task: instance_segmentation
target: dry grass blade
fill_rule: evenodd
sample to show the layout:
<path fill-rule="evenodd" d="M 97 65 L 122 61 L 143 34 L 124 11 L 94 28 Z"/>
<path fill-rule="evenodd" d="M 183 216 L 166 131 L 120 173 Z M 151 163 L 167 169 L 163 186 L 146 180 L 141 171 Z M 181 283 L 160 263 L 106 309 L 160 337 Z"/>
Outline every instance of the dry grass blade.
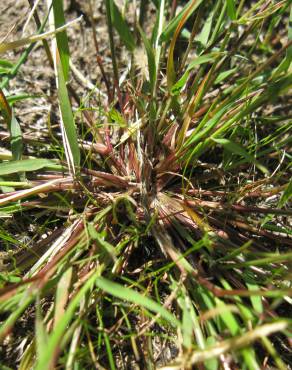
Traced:
<path fill-rule="evenodd" d="M 8 51 L 16 49 L 32 43 L 53 37 L 59 32 L 63 32 L 66 28 L 75 24 L 81 20 L 81 16 L 80 18 L 72 20 L 73 21 L 69 22 L 63 26 L 60 27 L 53 31 L 51 31 L 38 35 L 33 35 L 29 37 L 11 42 L 7 43 L 1 43 L 0 46 L 0 54 L 4 54 Z"/>

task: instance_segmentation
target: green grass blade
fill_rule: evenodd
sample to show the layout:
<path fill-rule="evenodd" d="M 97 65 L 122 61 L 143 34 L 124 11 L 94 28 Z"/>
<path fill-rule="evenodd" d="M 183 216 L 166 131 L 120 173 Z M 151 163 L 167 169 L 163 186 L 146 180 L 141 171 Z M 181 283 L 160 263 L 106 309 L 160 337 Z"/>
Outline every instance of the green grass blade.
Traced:
<path fill-rule="evenodd" d="M 230 19 L 232 20 L 236 20 L 236 14 L 235 1 L 233 0 L 226 0 L 227 4 L 227 13 Z"/>
<path fill-rule="evenodd" d="M 8 102 L 12 107 L 14 103 L 28 99 L 32 99 L 40 97 L 39 95 L 36 95 L 24 93 L 17 93 L 19 94 L 11 95 L 10 95 L 6 97 Z"/>
<path fill-rule="evenodd" d="M 0 66 L 4 68 L 8 68 L 10 70 L 13 66 L 14 64 L 9 61 L 4 59 L 0 59 Z"/>
<path fill-rule="evenodd" d="M 14 160 L 19 160 L 22 155 L 23 144 L 22 139 L 22 134 L 20 126 L 14 114 L 13 110 L 10 106 L 4 93 L 0 87 L 0 108 L 2 115 L 10 133 L 10 141 L 12 154 Z"/>
<path fill-rule="evenodd" d="M 195 0 L 190 0 L 183 8 L 177 16 L 170 21 L 170 22 L 164 29 L 160 36 L 160 43 L 170 41 L 170 40 L 179 24 L 183 17 L 187 14 L 187 16 L 186 20 L 190 17 L 197 7 L 201 4 L 202 0 L 194 1 Z M 190 10 L 191 6 L 192 8 L 190 12 Z"/>
<path fill-rule="evenodd" d="M 156 74 L 156 69 L 155 54 L 150 42 L 147 38 L 145 34 L 138 24 L 138 29 L 141 35 L 142 40 L 144 44 L 146 50 L 148 62 L 149 76 L 151 89 L 151 93 L 153 94 L 155 89 L 157 73 Z"/>
<path fill-rule="evenodd" d="M 11 150 L 13 155 L 13 159 L 18 160 L 20 160 L 22 155 L 23 145 L 22 138 L 22 134 L 20 125 L 14 114 L 14 110 L 12 108 L 11 127 L 10 125 L 11 135 L 11 140 L 10 138 L 11 146 Z"/>
<path fill-rule="evenodd" d="M 219 363 L 218 359 L 214 357 L 208 360 L 206 360 L 204 364 L 206 368 L 206 370 L 215 370 L 219 369 Z M 210 336 L 210 337 L 207 338 L 206 343 L 208 347 L 210 347 L 216 344 L 217 341 L 216 341 L 215 337 Z"/>
<path fill-rule="evenodd" d="M 279 207 L 282 207 L 291 199 L 292 195 L 292 180 L 290 180 L 290 181 L 282 195 L 279 202 Z"/>
<path fill-rule="evenodd" d="M 254 296 L 254 295 L 250 297 L 251 302 L 253 306 L 254 310 L 260 314 L 261 314 L 264 312 L 264 308 L 262 302 L 262 297 L 260 296 Z M 257 284 L 253 283 L 248 283 L 246 284 L 249 290 L 259 290 L 259 286 Z"/>
<path fill-rule="evenodd" d="M 66 30 L 56 34 L 57 45 L 58 47 L 64 78 L 67 83 L 69 76 L 69 59 L 70 55 L 67 35 Z M 53 5 L 53 9 L 55 26 L 56 29 L 65 25 L 65 18 L 63 6 L 63 1 L 57 0 L 53 0 L 52 5 Z"/>
<path fill-rule="evenodd" d="M 24 172 L 35 171 L 44 168 L 54 169 L 61 168 L 60 166 L 56 164 L 57 163 L 53 161 L 48 159 L 23 159 L 25 160 L 21 160 L 5 162 L 0 163 L 0 176 L 5 175 L 7 175 L 20 172 Z"/>
<path fill-rule="evenodd" d="M 181 31 L 188 19 L 194 12 L 197 9 L 201 2 L 200 0 L 198 1 L 193 0 L 183 9 L 177 23 L 175 23 L 176 27 L 174 29 L 174 34 L 172 38 L 169 50 L 167 61 L 167 68 L 166 72 L 167 76 L 167 84 L 170 91 L 171 89 L 174 84 L 176 79 L 176 75 L 174 59 L 174 51 L 177 40 L 179 35 Z"/>
<path fill-rule="evenodd" d="M 260 170 L 265 174 L 269 174 L 269 170 L 265 167 L 251 155 L 243 149 L 240 145 L 229 139 L 223 138 L 212 138 L 213 141 L 223 146 L 230 152 L 241 156 L 245 158 L 247 161 L 252 163 Z"/>
<path fill-rule="evenodd" d="M 203 64 L 210 62 L 214 62 L 216 58 L 221 54 L 219 53 L 213 52 L 215 53 L 211 53 L 200 56 L 196 58 L 191 62 L 189 64 L 186 69 L 184 73 L 176 83 L 172 86 L 171 91 L 172 95 L 176 95 L 180 93 L 181 90 L 185 85 L 192 70 L 196 67 Z"/>
<path fill-rule="evenodd" d="M 277 69 L 276 70 L 274 74 L 277 75 L 284 71 L 288 71 L 292 61 L 292 45 L 290 45 L 286 52 L 286 55 L 284 59 Z M 291 41 L 292 39 L 292 6 L 290 6 L 290 14 L 288 24 L 288 40 Z"/>
<path fill-rule="evenodd" d="M 241 350 L 241 353 L 245 364 L 247 368 L 247 369 L 252 370 L 261 370 L 261 369 L 256 359 L 256 355 L 254 350 L 252 349 L 254 348 L 245 348 Z"/>
<path fill-rule="evenodd" d="M 18 296 L 19 300 L 19 305 L 15 306 L 13 311 L 9 316 L 4 323 L 1 323 L 0 330 L 0 342 L 3 340 L 16 321 L 23 313 L 28 306 L 33 302 L 34 298 L 34 294 L 30 293 L 31 294 L 25 294 Z"/>
<path fill-rule="evenodd" d="M 224 324 L 228 329 L 231 335 L 234 336 L 240 333 L 240 327 L 235 317 L 226 304 L 221 300 L 217 298 L 215 299 L 216 305 L 216 306 L 222 308 L 222 313 L 220 316 L 220 318 Z"/>
<path fill-rule="evenodd" d="M 42 356 L 46 351 L 48 337 L 43 320 L 43 319 L 41 315 L 41 309 L 40 305 L 41 305 L 39 300 L 37 300 L 36 316 L 35 323 L 36 344 L 36 350 L 38 358 L 42 357 Z"/>
<path fill-rule="evenodd" d="M 58 95 L 63 124 L 64 126 L 66 137 L 64 144 L 67 149 L 69 153 L 69 158 L 67 157 L 69 167 L 80 167 L 80 153 L 76 129 L 71 105 L 62 66 L 60 62 L 58 51 L 57 52 L 57 57 L 56 64 L 57 62 L 58 84 Z M 67 146 L 67 142 L 68 140 L 68 148 Z"/>
<path fill-rule="evenodd" d="M 115 0 L 110 0 L 110 4 L 112 20 L 113 25 L 118 33 L 125 46 L 126 46 L 129 51 L 133 52 L 136 46 L 136 43 L 133 35 L 127 23 L 120 12 L 119 8 L 117 6 L 114 1 Z"/>
<path fill-rule="evenodd" d="M 166 320 L 175 327 L 179 327 L 181 325 L 179 321 L 167 310 L 156 302 L 149 298 L 129 288 L 116 283 L 102 277 L 98 277 L 96 280 L 96 284 L 99 288 L 116 297 L 120 299 L 129 301 L 133 303 L 144 307 L 148 309 L 153 312 L 158 313 Z"/>
<path fill-rule="evenodd" d="M 219 74 L 214 82 L 215 85 L 220 83 L 227 78 L 236 72 L 238 68 L 236 66 L 235 68 L 222 72 Z"/>
<path fill-rule="evenodd" d="M 204 24 L 202 31 L 200 33 L 195 39 L 201 43 L 204 47 L 207 45 L 209 38 L 212 26 L 214 16 L 214 12 L 211 12 L 208 17 Z"/>
<path fill-rule="evenodd" d="M 59 282 L 58 283 L 56 291 L 56 295 L 54 315 L 54 327 L 56 327 L 57 326 L 59 321 L 62 317 L 65 311 L 65 310 L 70 292 L 70 288 L 72 277 L 72 267 L 69 267 L 64 273 L 61 277 Z"/>
<path fill-rule="evenodd" d="M 35 370 L 48 370 L 52 368 L 51 364 L 54 357 L 54 353 L 57 349 L 67 328 L 67 327 L 73 318 L 76 310 L 85 294 L 93 287 L 94 283 L 99 272 L 95 272 L 86 282 L 79 291 L 74 297 L 71 301 L 63 315 L 58 324 L 54 329 L 50 336 L 48 337 L 48 341 L 46 350 L 38 360 Z"/>

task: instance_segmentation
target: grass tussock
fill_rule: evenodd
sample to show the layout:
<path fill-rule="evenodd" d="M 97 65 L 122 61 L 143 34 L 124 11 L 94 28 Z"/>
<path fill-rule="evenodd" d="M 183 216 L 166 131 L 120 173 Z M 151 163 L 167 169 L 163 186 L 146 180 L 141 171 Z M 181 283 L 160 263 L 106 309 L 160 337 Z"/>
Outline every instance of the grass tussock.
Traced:
<path fill-rule="evenodd" d="M 105 0 L 101 8 L 110 58 L 102 56 L 92 1 L 84 15 L 91 29 L 97 59 L 91 61 L 99 68 L 100 84 L 95 86 L 70 60 L 69 31 L 81 18 L 70 23 L 60 1 L 35 6 L 31 0 L 30 23 L 35 22 L 37 30 L 34 35 L 0 43 L 0 77 L 1 134 L 0 193 L 0 355 L 2 369 L 156 369 L 288 369 L 292 362 L 291 339 L 291 279 L 292 211 L 289 205 L 292 191 L 291 172 L 291 48 L 290 1 L 141 1 L 136 2 Z M 18 105 L 25 102 L 27 107 L 39 96 L 24 91 L 20 94 L 10 93 L 11 85 L 41 42 L 45 51 L 48 63 L 55 76 L 54 118 L 46 117 L 45 126 L 38 135 L 28 129 L 34 122 L 21 123 L 17 118 Z M 12 63 L 7 52 L 18 49 L 18 61 Z M 71 70 L 86 91 L 81 93 L 72 77 Z"/>

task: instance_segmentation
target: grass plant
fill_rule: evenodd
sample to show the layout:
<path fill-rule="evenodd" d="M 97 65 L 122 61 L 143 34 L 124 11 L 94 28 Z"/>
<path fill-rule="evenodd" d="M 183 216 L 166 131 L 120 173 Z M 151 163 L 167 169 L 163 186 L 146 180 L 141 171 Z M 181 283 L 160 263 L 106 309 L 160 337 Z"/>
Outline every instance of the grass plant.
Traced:
<path fill-rule="evenodd" d="M 104 21 L 107 26 L 111 65 L 100 54 L 94 20 L 90 15 L 93 41 L 102 78 L 101 84 L 88 93 L 89 99 L 79 95 L 72 84 L 70 74 L 70 51 L 67 30 L 75 24 L 67 21 L 62 1 L 52 0 L 43 15 L 31 0 L 31 18 L 39 31 L 30 37 L 0 44 L 0 73 L 1 139 L 5 148 L 0 154 L 0 254 L 0 361 L 3 369 L 115 369 L 139 368 L 144 369 L 289 369 L 292 363 L 291 338 L 292 298 L 291 275 L 292 252 L 291 165 L 291 70 L 291 1 L 201 1 L 103 1 Z M 27 133 L 17 118 L 17 103 L 38 98 L 28 93 L 17 95 L 10 94 L 10 84 L 26 61 L 33 56 L 35 42 L 42 42 L 51 68 L 55 71 L 57 128 L 49 122 L 39 138 Z M 18 62 L 12 64 L 5 51 L 23 48 Z"/>

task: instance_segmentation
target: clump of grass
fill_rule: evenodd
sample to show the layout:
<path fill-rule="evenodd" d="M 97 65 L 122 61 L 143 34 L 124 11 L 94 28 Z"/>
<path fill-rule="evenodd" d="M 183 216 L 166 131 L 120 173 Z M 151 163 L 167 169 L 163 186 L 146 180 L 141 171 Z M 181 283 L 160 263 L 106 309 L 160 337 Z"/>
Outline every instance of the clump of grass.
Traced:
<path fill-rule="evenodd" d="M 98 63 L 103 79 L 95 106 L 88 106 L 69 83 L 70 69 L 68 39 L 62 2 L 55 1 L 42 21 L 36 8 L 33 13 L 40 35 L 0 46 L 1 51 L 29 44 L 16 66 L 4 59 L 0 101 L 7 148 L 0 165 L 1 267 L 0 309 L 2 365 L 8 368 L 18 355 L 18 369 L 85 368 L 156 368 L 189 369 L 195 366 L 200 369 L 239 368 L 257 369 L 272 367 L 286 370 L 291 362 L 291 259 L 292 232 L 289 227 L 292 211 L 289 206 L 292 189 L 289 174 L 291 163 L 291 116 L 289 112 L 288 90 L 291 85 L 291 32 L 287 33 L 289 2 L 199 1 L 182 2 L 142 1 L 137 9 L 128 3 L 122 9 L 112 0 L 105 0 L 105 6 L 112 66 L 105 65 L 99 52 L 94 22 L 91 18 Z M 14 102 L 28 96 L 9 96 L 9 82 L 33 51 L 32 42 L 42 40 L 49 60 L 55 71 L 59 109 L 58 127 L 53 129 L 49 123 L 47 132 L 37 139 L 23 131 L 14 112 Z M 56 30 L 53 48 L 41 35 L 49 17 Z M 277 44 L 278 31 L 283 39 Z"/>

